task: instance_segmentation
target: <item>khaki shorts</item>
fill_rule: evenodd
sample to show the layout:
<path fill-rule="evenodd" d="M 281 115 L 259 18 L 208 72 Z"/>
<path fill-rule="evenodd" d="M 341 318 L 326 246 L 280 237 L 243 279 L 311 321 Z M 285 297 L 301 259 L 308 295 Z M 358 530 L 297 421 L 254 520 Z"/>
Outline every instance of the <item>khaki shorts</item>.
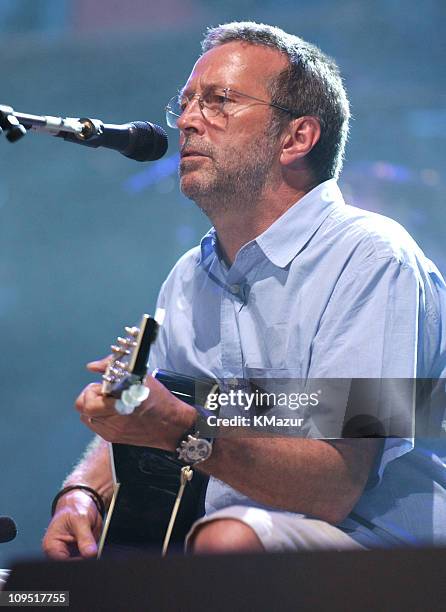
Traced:
<path fill-rule="evenodd" d="M 365 550 L 365 548 L 342 531 L 334 526 L 321 520 L 307 518 L 303 515 L 282 511 L 276 511 L 247 506 L 240 506 L 234 505 L 217 511 L 196 521 L 187 535 L 185 546 L 186 550 L 198 526 L 220 519 L 235 519 L 241 521 L 253 529 L 267 552 L 303 551 L 324 550 Z"/>

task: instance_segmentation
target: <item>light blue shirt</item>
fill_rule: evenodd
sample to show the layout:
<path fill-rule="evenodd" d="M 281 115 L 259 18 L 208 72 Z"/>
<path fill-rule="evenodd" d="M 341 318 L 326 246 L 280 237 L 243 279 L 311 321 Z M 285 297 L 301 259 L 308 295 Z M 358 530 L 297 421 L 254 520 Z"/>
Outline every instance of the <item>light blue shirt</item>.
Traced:
<path fill-rule="evenodd" d="M 403 228 L 391 219 L 347 205 L 335 182 L 331 180 L 320 184 L 289 209 L 262 234 L 242 247 L 229 268 L 220 257 L 215 232 L 212 228 L 197 247 L 185 254 L 174 267 L 161 289 L 157 307 L 165 310 L 165 320 L 151 356 L 149 365 L 197 377 L 224 379 L 281 378 L 286 379 L 373 378 L 441 378 L 446 371 L 446 288 L 440 273 Z M 412 451 L 413 441 L 389 439 L 377 470 L 380 477 L 378 484 L 372 479 L 352 515 L 341 526 L 353 536 L 367 545 L 439 541 L 441 521 L 446 526 L 445 443 L 431 440 Z M 211 477 L 206 500 L 207 513 L 234 504 L 260 505 L 220 481 Z"/>

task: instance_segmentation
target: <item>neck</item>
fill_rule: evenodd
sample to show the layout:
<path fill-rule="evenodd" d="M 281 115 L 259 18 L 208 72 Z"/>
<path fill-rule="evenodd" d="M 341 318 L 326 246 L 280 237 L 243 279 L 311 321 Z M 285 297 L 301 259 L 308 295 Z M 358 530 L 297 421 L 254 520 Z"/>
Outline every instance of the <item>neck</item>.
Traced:
<path fill-rule="evenodd" d="M 210 206 L 207 213 L 217 232 L 220 247 L 225 258 L 229 264 L 233 263 L 237 253 L 243 245 L 257 237 L 265 231 L 293 205 L 305 195 L 312 187 L 305 189 L 291 189 L 286 185 L 282 185 L 276 190 L 271 189 L 262 194 L 253 202 L 249 202 L 249 206 L 242 205 L 238 202 L 234 202 L 220 206 Z"/>

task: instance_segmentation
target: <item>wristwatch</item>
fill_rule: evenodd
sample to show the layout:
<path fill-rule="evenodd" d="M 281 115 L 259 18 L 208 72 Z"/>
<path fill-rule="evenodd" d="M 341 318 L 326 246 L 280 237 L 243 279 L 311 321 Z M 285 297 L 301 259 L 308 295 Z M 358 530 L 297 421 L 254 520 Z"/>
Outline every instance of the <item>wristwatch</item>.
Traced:
<path fill-rule="evenodd" d="M 184 439 L 179 442 L 179 446 L 176 450 L 178 454 L 178 459 L 189 465 L 194 465 L 203 461 L 209 458 L 212 452 L 212 440 L 199 437 L 199 431 L 192 433 L 187 432 Z"/>

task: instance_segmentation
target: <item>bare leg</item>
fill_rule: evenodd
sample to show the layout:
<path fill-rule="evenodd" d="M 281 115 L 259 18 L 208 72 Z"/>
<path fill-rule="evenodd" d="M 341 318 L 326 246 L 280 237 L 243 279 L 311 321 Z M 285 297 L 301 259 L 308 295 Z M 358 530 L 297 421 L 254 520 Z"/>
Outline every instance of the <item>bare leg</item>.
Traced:
<path fill-rule="evenodd" d="M 195 554 L 211 554 L 226 553 L 249 552 L 264 552 L 264 548 L 254 530 L 246 524 L 239 520 L 235 519 L 217 519 L 200 525 L 194 535 L 191 543 L 189 543 L 189 549 Z"/>

